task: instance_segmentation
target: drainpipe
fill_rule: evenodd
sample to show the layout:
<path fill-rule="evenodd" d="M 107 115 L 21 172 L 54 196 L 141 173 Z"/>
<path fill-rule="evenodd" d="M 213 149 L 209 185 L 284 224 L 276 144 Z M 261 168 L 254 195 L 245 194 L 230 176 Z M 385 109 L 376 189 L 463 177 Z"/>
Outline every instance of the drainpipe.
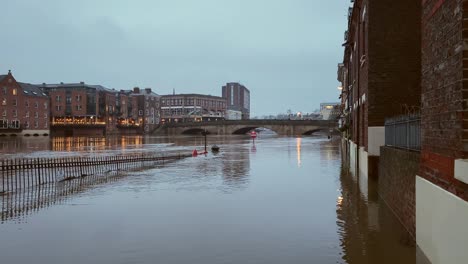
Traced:
<path fill-rule="evenodd" d="M 359 79 L 360 73 L 360 60 L 359 56 L 361 52 L 360 51 L 360 46 L 358 42 L 357 49 L 357 68 L 357 104 L 356 112 L 357 117 L 356 124 L 357 129 L 356 136 L 356 146 L 357 144 L 356 153 L 356 169 L 357 177 L 359 177 L 360 173 L 359 162 L 360 154 L 359 156 L 360 142 L 360 105 L 359 101 L 360 95 L 359 96 L 360 88 L 360 77 Z M 358 17 L 359 21 L 357 30 L 358 34 L 358 41 L 362 22 L 360 20 L 360 8 L 356 6 L 356 9 L 358 13 Z"/>

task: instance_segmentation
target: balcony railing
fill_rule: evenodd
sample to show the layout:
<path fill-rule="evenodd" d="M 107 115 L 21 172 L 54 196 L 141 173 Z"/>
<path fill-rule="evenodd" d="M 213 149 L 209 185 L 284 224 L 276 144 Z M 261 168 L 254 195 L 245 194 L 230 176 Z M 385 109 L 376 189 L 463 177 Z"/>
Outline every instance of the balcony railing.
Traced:
<path fill-rule="evenodd" d="M 414 115 L 404 115 L 386 119 L 385 124 L 385 145 L 388 146 L 405 149 L 409 150 L 420 151 L 421 147 L 421 132 L 420 123 L 421 119 L 419 114 Z"/>

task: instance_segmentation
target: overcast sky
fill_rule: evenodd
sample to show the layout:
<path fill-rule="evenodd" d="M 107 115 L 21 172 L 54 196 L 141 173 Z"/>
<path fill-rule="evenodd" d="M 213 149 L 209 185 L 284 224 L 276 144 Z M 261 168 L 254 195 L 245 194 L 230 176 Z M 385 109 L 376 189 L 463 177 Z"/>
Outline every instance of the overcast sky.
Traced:
<path fill-rule="evenodd" d="M 319 103 L 325 101 L 338 101 L 337 63 L 342 60 L 343 33 L 346 28 L 346 14 L 350 0 L 131 0 L 0 0 L 2 12 L 0 16 L 0 73 L 6 73 L 10 68 L 17 80 L 30 83 L 84 82 L 119 89 L 130 89 L 135 86 L 150 87 L 159 94 L 171 93 L 175 87 L 176 93 L 202 93 L 221 96 L 221 86 L 227 82 L 240 82 L 250 89 L 252 115 L 276 114 L 288 110 L 310 112 L 319 107 Z"/>

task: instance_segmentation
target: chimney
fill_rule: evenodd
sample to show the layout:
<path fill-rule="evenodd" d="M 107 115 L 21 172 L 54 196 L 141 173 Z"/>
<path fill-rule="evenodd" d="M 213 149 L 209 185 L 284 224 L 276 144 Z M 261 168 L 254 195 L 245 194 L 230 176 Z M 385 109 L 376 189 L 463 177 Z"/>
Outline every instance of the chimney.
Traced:
<path fill-rule="evenodd" d="M 62 85 L 65 83 L 61 82 L 59 83 Z"/>
<path fill-rule="evenodd" d="M 8 74 L 11 75 L 11 70 L 8 70 Z"/>
<path fill-rule="evenodd" d="M 152 91 L 151 88 L 145 88 L 145 90 L 147 94 L 151 94 Z"/>
<path fill-rule="evenodd" d="M 133 92 L 136 93 L 140 93 L 140 91 L 139 87 L 134 87 Z"/>

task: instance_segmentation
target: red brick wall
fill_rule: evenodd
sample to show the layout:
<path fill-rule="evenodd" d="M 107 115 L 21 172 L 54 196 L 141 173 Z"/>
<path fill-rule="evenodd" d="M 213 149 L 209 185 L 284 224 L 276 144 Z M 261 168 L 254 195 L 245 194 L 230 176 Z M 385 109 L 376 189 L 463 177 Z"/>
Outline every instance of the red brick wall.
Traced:
<path fill-rule="evenodd" d="M 24 96 L 24 103 L 22 108 L 24 109 L 23 115 L 21 116 L 22 124 L 29 124 L 29 127 L 24 126 L 25 132 L 26 134 L 28 130 L 40 130 L 49 129 L 50 123 L 49 124 L 50 117 L 49 108 L 50 110 L 49 103 L 49 97 L 29 96 Z M 27 117 L 26 113 L 29 113 L 29 116 Z"/>
<path fill-rule="evenodd" d="M 84 90 L 72 90 L 71 93 L 71 99 L 72 115 L 75 116 L 83 116 L 87 114 L 87 100 L 86 91 Z M 78 106 L 81 106 L 81 110 L 80 110 Z"/>
<path fill-rule="evenodd" d="M 65 90 L 61 89 L 63 90 L 54 90 L 49 92 L 50 104 L 50 109 L 52 117 L 65 116 L 66 102 L 66 95 Z M 57 96 L 60 96 L 60 100 L 58 103 L 57 99 Z M 57 110 L 57 106 L 60 106 L 60 110 Z"/>
<path fill-rule="evenodd" d="M 377 0 L 371 2 L 368 9 L 369 19 L 369 49 L 368 53 L 369 73 L 369 91 L 368 96 L 369 126 L 383 126 L 385 119 L 396 115 L 405 114 L 405 105 L 420 107 L 421 57 L 421 37 L 420 33 L 421 1 L 415 1 Z"/>
<path fill-rule="evenodd" d="M 11 74 L 7 74 L 9 75 L 3 79 L 0 83 L 0 119 L 5 119 L 9 122 L 12 120 L 21 120 L 25 113 L 24 108 L 24 96 L 23 90 Z M 14 89 L 16 89 L 16 95 L 12 94 Z M 6 105 L 3 105 L 4 98 L 6 101 Z M 12 104 L 16 99 L 16 106 Z M 6 111 L 6 115 L 4 117 L 4 111 Z M 16 115 L 13 113 L 16 112 Z"/>
<path fill-rule="evenodd" d="M 395 214 L 400 221 L 415 239 L 415 176 L 418 171 L 420 163 L 420 153 L 407 151 L 388 147 L 381 147 L 381 153 L 379 165 L 379 194 L 382 198 Z"/>
<path fill-rule="evenodd" d="M 354 7 L 349 26 L 349 37 L 348 41 L 349 45 L 350 57 L 348 58 L 349 78 L 348 82 L 352 87 L 351 91 L 352 95 L 351 107 L 352 125 L 352 139 L 355 143 L 359 143 L 359 146 L 364 146 L 367 150 L 367 122 L 368 118 L 367 107 L 367 103 L 361 99 L 363 95 L 368 93 L 368 64 L 365 60 L 361 60 L 364 55 L 368 53 L 368 22 L 368 11 L 363 13 L 364 9 L 368 10 L 368 0 L 362 0 L 360 1 L 356 1 Z"/>
<path fill-rule="evenodd" d="M 461 0 L 423 0 L 422 17 L 422 117 L 421 123 L 422 129 L 422 142 L 421 163 L 419 175 L 462 198 L 468 201 L 468 186 L 454 178 L 454 160 L 468 157 L 464 143 L 465 135 L 463 130 L 466 125 L 463 118 L 468 119 L 466 109 L 466 101 L 468 94 L 463 90 L 468 88 L 468 84 L 462 80 L 468 77 L 467 71 L 463 68 L 468 66 L 463 60 L 468 54 L 463 49 L 464 42 L 463 37 L 468 38 L 463 29 L 468 29 L 467 23 L 462 20 L 468 16 L 468 4 Z"/>

